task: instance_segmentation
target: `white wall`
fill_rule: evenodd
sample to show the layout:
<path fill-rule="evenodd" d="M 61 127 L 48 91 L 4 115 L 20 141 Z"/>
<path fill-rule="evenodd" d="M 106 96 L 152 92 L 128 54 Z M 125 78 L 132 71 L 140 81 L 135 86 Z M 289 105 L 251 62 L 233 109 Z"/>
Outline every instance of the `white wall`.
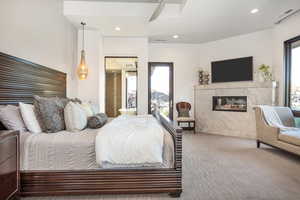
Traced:
<path fill-rule="evenodd" d="M 182 101 L 186 101 L 191 103 L 194 108 L 194 104 L 193 93 L 193 87 L 197 82 L 197 69 L 199 69 L 199 59 L 198 61 L 199 53 L 198 51 L 199 47 L 198 45 L 182 44 L 149 44 L 149 62 L 174 62 L 174 101 L 173 105 L 174 109 L 174 116 L 176 119 L 177 113 L 175 108 L 176 102 Z M 191 113 L 193 116 L 193 111 Z"/>
<path fill-rule="evenodd" d="M 244 57 L 253 56 L 254 76 L 254 81 L 258 81 L 257 76 L 257 72 L 259 65 L 263 64 L 272 65 L 272 30 L 268 29 L 268 30 L 261 31 L 244 35 L 237 36 L 217 41 L 201 44 L 200 44 L 198 49 L 199 53 L 199 63 L 202 68 L 210 72 L 211 68 L 211 62 L 220 60 L 237 58 Z"/>
<path fill-rule="evenodd" d="M 149 61 L 164 62 L 174 62 L 174 105 L 179 101 L 185 100 L 191 103 L 194 109 L 194 101 L 193 86 L 198 84 L 198 71 L 200 68 L 210 72 L 211 61 L 213 61 L 250 56 L 254 56 L 254 66 L 255 72 L 260 64 L 265 64 L 272 65 L 272 36 L 272 30 L 267 30 L 221 40 L 207 43 L 194 45 L 192 44 L 150 44 L 149 49 Z M 174 117 L 178 114 L 174 109 Z"/>
<path fill-rule="evenodd" d="M 138 58 L 138 110 L 138 114 L 146 114 L 148 111 L 148 88 L 147 90 L 148 84 L 148 79 L 147 75 L 148 71 L 148 39 L 143 37 L 139 38 L 112 37 L 103 37 L 103 46 L 104 56 L 137 56 Z M 104 90 L 104 85 L 102 86 Z"/>
<path fill-rule="evenodd" d="M 198 72 L 199 68 L 210 71 L 210 66 L 212 61 L 228 59 L 249 56 L 254 56 L 254 80 L 258 81 L 257 67 L 263 63 L 272 66 L 276 80 L 280 81 L 280 102 L 282 105 L 284 83 L 283 62 L 283 42 L 288 39 L 300 35 L 300 28 L 298 24 L 300 17 L 298 14 L 285 22 L 270 29 L 211 42 L 200 44 L 148 44 L 147 38 L 103 37 L 96 31 L 86 35 L 87 47 L 87 61 L 91 71 L 87 81 L 79 82 L 78 91 L 79 97 L 85 100 L 99 101 L 104 112 L 105 97 L 105 85 L 104 56 L 138 56 L 139 60 L 138 67 L 138 110 L 139 114 L 147 113 L 148 97 L 147 91 L 147 86 L 148 61 L 155 62 L 174 62 L 174 104 L 179 101 L 190 101 L 194 106 L 194 101 L 193 86 L 197 84 L 198 78 Z M 174 111 L 175 116 L 178 114 Z M 95 75 L 99 75 L 98 79 Z M 91 74 L 93 70 L 95 73 Z"/>
<path fill-rule="evenodd" d="M 77 94 L 78 98 L 84 101 L 92 101 L 92 102 L 100 105 L 100 110 L 104 113 L 104 77 L 105 71 L 104 73 L 103 50 L 103 41 L 101 33 L 99 31 L 89 30 L 85 30 L 85 43 L 86 63 L 89 69 L 88 76 L 86 80 L 78 80 L 77 90 Z M 81 63 L 80 62 L 80 56 L 82 48 L 82 30 L 78 30 L 78 51 L 77 49 L 78 56 L 78 60 L 77 64 Z"/>
<path fill-rule="evenodd" d="M 62 71 L 67 73 L 67 96 L 76 96 L 76 91 L 72 85 L 76 85 L 76 80 L 74 72 L 76 64 L 76 51 L 77 31 L 66 19 L 63 15 L 63 0 L 28 0 L 24 1 L 20 0 L 2 0 L 0 7 L 0 25 L 1 29 L 0 34 L 0 51 L 4 53 L 8 54 L 28 60 L 42 65 Z"/>
<path fill-rule="evenodd" d="M 272 45 L 273 52 L 272 50 L 273 58 L 273 64 L 276 80 L 280 80 L 279 91 L 279 103 L 284 106 L 284 78 L 285 74 L 284 63 L 284 41 L 285 41 L 300 35 L 300 13 L 298 13 L 298 14 L 278 25 L 273 29 L 273 42 L 272 40 L 273 46 Z"/>

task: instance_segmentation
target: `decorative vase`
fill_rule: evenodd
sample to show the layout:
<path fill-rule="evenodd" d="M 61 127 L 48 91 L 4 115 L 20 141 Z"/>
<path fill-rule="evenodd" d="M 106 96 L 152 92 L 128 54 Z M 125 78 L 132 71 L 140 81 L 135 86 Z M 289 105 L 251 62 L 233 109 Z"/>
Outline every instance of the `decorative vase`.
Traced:
<path fill-rule="evenodd" d="M 204 76 L 203 81 L 205 85 L 208 85 L 209 83 L 209 73 L 206 73 L 202 76 Z"/>
<path fill-rule="evenodd" d="M 204 72 L 205 71 L 201 70 L 199 72 L 199 84 L 202 85 L 204 84 L 204 78 L 203 80 L 204 76 Z"/>

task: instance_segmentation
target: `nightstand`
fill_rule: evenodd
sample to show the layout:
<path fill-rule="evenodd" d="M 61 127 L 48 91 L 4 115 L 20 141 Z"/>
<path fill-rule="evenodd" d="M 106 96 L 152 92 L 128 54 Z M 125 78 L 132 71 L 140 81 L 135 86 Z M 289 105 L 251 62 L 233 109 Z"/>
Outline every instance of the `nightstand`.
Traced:
<path fill-rule="evenodd" d="M 177 121 L 178 126 L 184 130 L 193 130 L 195 134 L 195 124 L 196 124 L 194 119 L 190 118 L 178 118 Z"/>
<path fill-rule="evenodd" d="M 0 189 L 0 199 L 2 200 L 13 199 L 18 199 L 19 187 L 20 174 L 19 169 L 19 131 L 0 131 Z"/>

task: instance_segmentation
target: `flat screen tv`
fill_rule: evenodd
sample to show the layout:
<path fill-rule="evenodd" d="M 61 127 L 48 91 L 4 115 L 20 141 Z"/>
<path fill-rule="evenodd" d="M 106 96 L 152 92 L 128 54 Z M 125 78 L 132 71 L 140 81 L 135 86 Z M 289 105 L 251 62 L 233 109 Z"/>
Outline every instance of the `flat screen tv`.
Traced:
<path fill-rule="evenodd" d="M 245 57 L 243 58 L 233 59 L 220 61 L 216 61 L 211 63 L 212 84 L 213 83 L 227 82 L 244 81 L 252 81 L 253 79 L 253 57 Z"/>

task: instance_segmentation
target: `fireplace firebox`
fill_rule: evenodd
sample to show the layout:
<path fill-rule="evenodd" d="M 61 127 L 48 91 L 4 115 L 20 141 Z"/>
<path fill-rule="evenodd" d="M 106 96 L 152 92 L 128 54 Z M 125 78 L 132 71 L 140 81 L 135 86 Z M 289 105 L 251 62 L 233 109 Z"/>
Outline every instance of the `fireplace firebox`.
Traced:
<path fill-rule="evenodd" d="M 213 100 L 212 98 L 213 104 L 213 111 L 222 111 L 241 112 L 247 112 L 247 96 L 213 96 Z"/>

